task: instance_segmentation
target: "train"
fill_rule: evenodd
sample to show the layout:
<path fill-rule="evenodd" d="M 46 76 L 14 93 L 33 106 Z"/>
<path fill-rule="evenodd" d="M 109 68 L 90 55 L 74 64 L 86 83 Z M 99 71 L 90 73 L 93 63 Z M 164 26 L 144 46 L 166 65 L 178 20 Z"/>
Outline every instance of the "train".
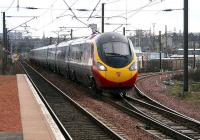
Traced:
<path fill-rule="evenodd" d="M 37 48 L 30 51 L 29 56 L 31 62 L 47 67 L 52 70 L 60 73 L 73 81 L 79 82 L 93 89 L 97 93 L 101 93 L 104 91 L 118 94 L 119 93 L 126 94 L 126 91 L 131 89 L 134 85 L 137 77 L 138 72 L 137 65 L 137 59 L 132 42 L 125 36 L 115 32 L 107 32 L 105 33 L 92 35 L 88 37 L 66 41 L 60 43 Z"/>

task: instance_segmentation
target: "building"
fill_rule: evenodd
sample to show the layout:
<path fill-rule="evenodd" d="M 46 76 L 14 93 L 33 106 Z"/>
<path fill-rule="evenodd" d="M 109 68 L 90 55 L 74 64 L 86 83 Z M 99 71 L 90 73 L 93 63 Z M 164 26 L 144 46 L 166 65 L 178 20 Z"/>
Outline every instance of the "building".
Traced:
<path fill-rule="evenodd" d="M 22 39 L 23 38 L 22 33 L 23 32 L 19 32 L 15 31 L 16 32 L 10 32 L 8 33 L 9 37 L 11 40 L 15 40 Z"/>
<path fill-rule="evenodd" d="M 155 60 L 161 59 L 160 58 L 160 53 L 156 52 L 143 52 L 144 61 Z M 161 57 L 163 60 L 164 56 L 164 53 L 161 53 Z"/>
<path fill-rule="evenodd" d="M 189 48 L 188 51 L 188 64 L 189 68 L 196 67 L 200 67 L 200 50 L 199 48 L 194 50 L 195 49 Z M 177 49 L 177 54 L 171 55 L 170 58 L 177 59 L 182 59 L 183 61 L 184 55 L 184 49 L 180 48 L 181 49 Z M 195 64 L 197 66 L 194 66 L 194 62 Z"/>
<path fill-rule="evenodd" d="M 137 58 L 138 67 L 139 69 L 142 68 L 142 67 L 143 63 L 142 65 L 143 61 L 142 58 L 143 60 L 142 55 L 141 47 L 134 47 L 134 48 Z"/>

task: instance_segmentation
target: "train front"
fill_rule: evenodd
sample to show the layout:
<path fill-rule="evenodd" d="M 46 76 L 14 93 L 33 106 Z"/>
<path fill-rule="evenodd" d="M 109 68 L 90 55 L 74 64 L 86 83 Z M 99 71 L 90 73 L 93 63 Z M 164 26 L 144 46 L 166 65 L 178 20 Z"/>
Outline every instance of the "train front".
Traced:
<path fill-rule="evenodd" d="M 117 33 L 111 32 L 107 33 L 104 33 L 100 35 L 96 38 L 96 44 L 94 52 L 93 75 L 94 73 L 96 83 L 99 88 L 106 90 L 118 91 L 120 92 L 129 89 L 133 87 L 135 83 L 138 71 L 137 70 L 137 60 L 135 52 L 132 43 L 129 39 L 122 35 Z"/>

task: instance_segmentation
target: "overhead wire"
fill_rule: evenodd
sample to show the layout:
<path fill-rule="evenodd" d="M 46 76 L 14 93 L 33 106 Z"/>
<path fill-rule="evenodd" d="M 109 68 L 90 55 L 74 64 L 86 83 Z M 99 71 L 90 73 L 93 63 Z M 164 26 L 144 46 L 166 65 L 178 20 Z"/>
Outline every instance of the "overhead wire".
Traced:
<path fill-rule="evenodd" d="M 48 8 L 46 7 L 47 8 L 43 7 L 21 7 L 23 6 L 19 7 L 20 9 L 35 10 L 50 10 L 49 6 Z M 83 11 L 85 10 L 86 12 L 91 11 L 93 11 L 93 9 L 86 9 L 72 8 L 72 10 Z M 116 9 L 113 10 L 109 9 L 105 11 L 112 12 L 122 12 L 127 10 L 118 10 Z M 54 11 L 57 10 L 67 10 L 67 11 L 70 9 L 62 8 L 52 8 L 50 9 Z M 128 10 L 127 9 L 128 13 L 130 13 L 135 11 L 137 10 Z M 142 10 L 145 11 L 160 11 L 160 9 L 158 10 Z M 0 8 L 1 9 L 10 8 L 8 7 L 1 7 Z M 96 10 L 98 9 L 94 10 L 100 12 L 101 12 L 101 9 Z M 10 7 L 11 8 L 17 8 L 15 7 Z M 39 15 L 40 16 L 43 14 Z M 123 14 L 125 14 L 124 12 Z"/>
<path fill-rule="evenodd" d="M 106 2 L 106 4 L 111 4 L 116 3 L 122 0 L 114 0 L 110 2 Z M 108 1 L 110 0 L 106 0 Z"/>
<path fill-rule="evenodd" d="M 62 1 L 67 5 L 67 6 L 71 12 L 74 16 L 75 18 L 76 16 L 76 15 L 71 8 L 67 3 L 65 0 Z"/>
<path fill-rule="evenodd" d="M 123 24 L 120 25 L 115 29 L 112 31 L 114 32 L 119 29 L 119 28 L 123 26 Z"/>
<path fill-rule="evenodd" d="M 134 13 L 127 18 L 127 19 L 131 18 L 135 15 L 142 11 L 143 9 L 157 4 L 162 2 L 163 1 L 159 2 L 156 2 L 156 1 L 158 0 L 153 0 L 148 3 L 141 7 L 136 9 L 137 10 L 131 11 L 136 13 Z M 113 31 L 115 31 L 121 27 L 123 25 L 121 25 L 118 27 Z M 123 14 L 128 14 L 128 12 L 127 12 Z M 152 3 L 155 2 L 157 3 Z M 129 14 L 131 13 L 130 11 Z M 121 13 L 120 16 L 122 15 Z"/>
<path fill-rule="evenodd" d="M 38 17 L 34 17 L 26 21 L 15 27 L 10 29 L 10 30 L 7 31 L 9 32 L 23 25 L 24 24 L 25 24 L 35 19 L 36 18 Z"/>
<path fill-rule="evenodd" d="M 72 7 L 80 0 L 77 0 L 73 3 L 72 3 L 71 7 Z"/>
<path fill-rule="evenodd" d="M 74 16 L 74 18 L 86 26 L 86 27 L 91 28 L 90 26 L 78 18 L 71 8 L 67 3 L 65 0 L 62 1 L 67 5 L 67 6 L 71 12 Z M 100 32 L 96 30 L 96 32 L 100 33 Z"/>
<path fill-rule="evenodd" d="M 37 29 L 37 31 L 38 31 L 50 25 L 55 22 L 55 21 L 59 19 L 60 18 L 55 18 L 51 20 L 52 21 L 48 23 Z M 76 1 L 77 2 L 79 1 L 77 0 L 70 6 L 67 4 L 69 6 L 68 8 L 68 9 L 65 9 L 65 11 L 61 13 L 58 17 L 63 17 L 61 16 L 65 17 L 63 15 L 69 10 L 70 10 L 70 8 L 69 7 L 71 7 L 75 5 Z M 68 15 L 73 17 L 74 15 L 73 16 L 69 14 Z M 73 9 L 71 9 L 71 10 L 72 10 Z"/>
<path fill-rule="evenodd" d="M 52 7 L 54 6 L 54 4 L 57 2 L 57 0 L 54 0 L 51 4 L 49 8 L 46 8 L 46 10 L 43 13 L 39 15 L 37 19 L 41 19 L 42 16 L 45 15 L 49 10 L 51 10 Z M 46 26 L 42 26 L 41 28 L 38 29 L 36 29 L 37 31 L 40 30 Z M 53 18 L 51 22 L 53 22 Z M 41 7 L 40 9 L 42 9 Z M 44 10 L 45 8 L 43 8 Z M 52 12 L 52 11 L 51 11 Z M 51 14 L 52 14 L 52 13 Z"/>
<path fill-rule="evenodd" d="M 102 10 L 102 6 L 99 10 L 95 9 L 95 11 L 97 11 L 95 15 L 99 16 L 98 15 Z M 100 22 L 97 23 L 102 24 Z M 96 8 L 97 8 L 97 7 L 96 6 Z M 100 15 L 100 17 L 101 17 L 101 16 Z"/>
<path fill-rule="evenodd" d="M 79 0 L 77 0 L 70 6 L 67 4 L 65 0 L 62 1 L 68 6 L 68 9 L 64 9 L 66 10 L 60 14 L 60 16 L 64 15 L 69 9 L 73 15 L 74 18 L 86 26 L 88 27 L 90 26 L 78 18 L 77 16 L 74 12 L 73 10 L 79 10 L 77 9 L 72 9 L 72 6 L 76 4 Z M 136 12 L 128 17 L 131 18 L 133 17 L 131 16 L 133 16 L 141 11 L 145 8 L 156 4 L 161 2 L 154 3 L 151 2 L 135 10 L 126 10 L 129 11 L 123 14 L 129 14 L 133 12 Z M 54 9 L 52 8 L 57 1 L 58 0 L 54 0 L 50 7 L 46 9 L 43 13 L 39 15 L 39 18 L 48 12 L 48 11 Z M 91 10 L 86 9 L 89 11 L 92 11 L 89 17 L 87 18 L 89 19 L 91 18 L 93 13 L 96 11 L 100 12 L 102 10 L 98 10 L 96 9 L 99 4 L 101 0 L 99 0 L 96 6 Z M 43 28 L 55 22 L 58 18 L 54 18 L 53 20 L 53 16 L 51 22 L 41 27 Z M 108 3 L 106 4 L 115 3 L 119 1 L 122 1 L 120 0 L 114 0 L 110 2 L 106 2 Z M 124 11 L 122 10 L 107 10 L 110 11 Z M 119 29 L 122 26 L 123 25 L 120 25 Z M 153 2 L 154 2 L 157 0 L 153 0 Z M 38 30 L 42 29 L 40 28 L 38 29 L 36 30 Z M 39 8 L 37 9 L 41 9 L 43 8 Z M 12 6 L 11 4 L 10 9 Z M 114 30 L 117 30 L 118 28 L 116 29 Z M 14 1 L 16 0 L 12 0 Z M 44 7 L 43 9 L 45 9 Z"/>
<path fill-rule="evenodd" d="M 130 18 L 132 17 L 141 11 L 145 8 L 158 4 L 162 2 L 163 1 L 157 2 L 156 1 L 158 0 L 152 0 L 152 1 L 141 7 L 137 9 L 136 9 L 135 13 L 134 13 L 127 18 Z M 152 3 L 155 2 L 157 3 Z"/>
<path fill-rule="evenodd" d="M 37 30 L 38 31 L 44 28 L 45 27 L 46 27 L 55 22 L 55 20 L 59 19 L 57 18 L 53 19 L 53 17 L 50 22 L 35 30 Z M 46 14 L 46 11 L 47 13 L 56 2 L 58 0 L 54 0 L 53 2 L 47 10 L 42 13 L 39 17 L 44 16 L 42 15 Z M 65 9 L 64 12 L 61 13 L 60 16 L 63 16 L 68 10 L 69 9 Z M 52 12 L 52 11 L 51 10 L 51 12 Z M 51 14 L 52 16 L 52 13 Z"/>
<path fill-rule="evenodd" d="M 91 17 L 94 12 L 101 1 L 102 0 L 99 0 L 95 7 L 93 9 L 90 15 L 87 20 L 88 21 Z"/>
<path fill-rule="evenodd" d="M 52 4 L 51 4 L 49 8 L 46 9 L 43 13 L 38 16 L 41 17 L 45 14 L 50 10 L 51 10 L 51 8 L 57 1 L 58 0 L 54 0 Z"/>
<path fill-rule="evenodd" d="M 4 12 L 6 12 L 11 8 L 15 1 L 16 0 L 12 0 L 11 4 L 9 6 Z"/>
<path fill-rule="evenodd" d="M 111 4 L 116 3 L 122 0 L 115 0 L 110 2 L 105 2 L 105 4 Z M 123 10 L 105 10 L 108 11 L 125 11 Z M 94 10 L 98 12 L 95 14 L 97 14 L 102 11 L 101 9 L 99 10 Z M 108 0 L 108 1 L 109 1 L 110 0 Z"/>
<path fill-rule="evenodd" d="M 122 0 L 115 0 L 110 2 L 105 2 L 105 4 L 111 4 L 116 3 Z M 95 14 L 97 15 L 98 13 L 102 11 L 103 10 L 96 10 L 96 8 L 97 8 L 96 6 L 93 11 L 95 10 L 95 11 L 99 11 Z M 109 11 L 122 11 L 120 10 L 106 10 Z M 99 3 L 97 3 L 97 6 L 98 6 Z M 106 0 L 108 1 L 110 0 Z"/>

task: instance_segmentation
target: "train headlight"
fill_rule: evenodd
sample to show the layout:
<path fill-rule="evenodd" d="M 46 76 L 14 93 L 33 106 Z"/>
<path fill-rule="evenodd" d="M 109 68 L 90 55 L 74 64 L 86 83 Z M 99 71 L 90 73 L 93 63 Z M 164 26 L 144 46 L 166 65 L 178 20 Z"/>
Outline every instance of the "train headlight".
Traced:
<path fill-rule="evenodd" d="M 129 70 L 132 71 L 137 70 L 137 63 L 133 63 L 130 67 Z"/>
<path fill-rule="evenodd" d="M 106 71 L 107 69 L 104 65 L 98 62 L 97 61 L 97 66 L 98 70 L 102 71 Z"/>

